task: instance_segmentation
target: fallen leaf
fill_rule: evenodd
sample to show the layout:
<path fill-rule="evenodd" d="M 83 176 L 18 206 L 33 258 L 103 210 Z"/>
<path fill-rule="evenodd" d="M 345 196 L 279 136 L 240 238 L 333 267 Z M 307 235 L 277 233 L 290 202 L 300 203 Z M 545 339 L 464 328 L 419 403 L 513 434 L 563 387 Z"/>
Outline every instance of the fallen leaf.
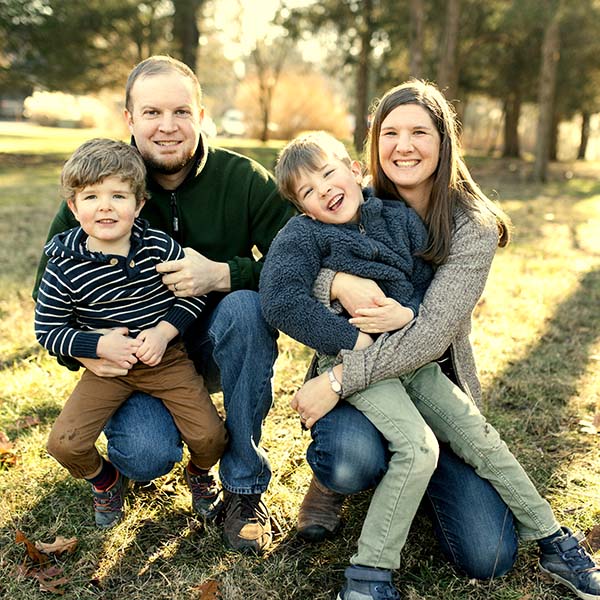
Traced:
<path fill-rule="evenodd" d="M 600 525 L 596 525 L 586 534 L 586 540 L 590 547 L 593 553 L 600 549 Z"/>
<path fill-rule="evenodd" d="M 222 598 L 220 594 L 220 585 L 218 581 L 214 580 L 208 580 L 192 589 L 198 593 L 198 600 L 219 600 Z"/>
<path fill-rule="evenodd" d="M 596 428 L 599 428 L 600 426 L 600 413 L 595 413 L 593 420 L 593 423 Z"/>
<path fill-rule="evenodd" d="M 23 418 L 16 421 L 15 425 L 17 429 L 24 429 L 32 427 L 40 424 L 40 418 L 37 416 L 27 416 Z"/>
<path fill-rule="evenodd" d="M 17 543 L 21 543 L 25 544 L 28 555 L 33 562 L 39 565 L 43 565 L 49 561 L 49 557 L 39 551 L 31 541 L 24 535 L 22 531 L 18 530 L 16 531 L 15 542 Z"/>
<path fill-rule="evenodd" d="M 64 595 L 65 591 L 59 587 L 64 585 L 70 581 L 67 577 L 61 577 L 55 578 L 47 577 L 44 571 L 39 571 L 32 576 L 39 581 L 40 589 L 41 591 L 48 592 L 60 595 Z"/>
<path fill-rule="evenodd" d="M 45 554 L 54 554 L 59 556 L 65 553 L 72 554 L 75 550 L 79 540 L 75 537 L 68 539 L 58 535 L 52 543 L 35 542 L 35 547 Z"/>

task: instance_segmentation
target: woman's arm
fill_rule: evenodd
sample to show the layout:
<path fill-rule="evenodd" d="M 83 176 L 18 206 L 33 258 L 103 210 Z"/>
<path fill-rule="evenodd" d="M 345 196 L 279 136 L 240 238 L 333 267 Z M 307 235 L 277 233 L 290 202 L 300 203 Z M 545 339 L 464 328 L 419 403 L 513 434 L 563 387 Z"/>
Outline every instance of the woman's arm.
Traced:
<path fill-rule="evenodd" d="M 383 334 L 368 350 L 358 352 L 342 351 L 343 363 L 343 397 L 347 396 L 379 380 L 404 374 L 440 357 L 448 347 L 461 328 L 469 323 L 471 314 L 484 288 L 495 251 L 497 247 L 498 235 L 495 222 L 480 223 L 463 213 L 457 215 L 452 246 L 447 261 L 439 267 L 421 305 L 419 313 L 411 325 L 390 335 Z"/>

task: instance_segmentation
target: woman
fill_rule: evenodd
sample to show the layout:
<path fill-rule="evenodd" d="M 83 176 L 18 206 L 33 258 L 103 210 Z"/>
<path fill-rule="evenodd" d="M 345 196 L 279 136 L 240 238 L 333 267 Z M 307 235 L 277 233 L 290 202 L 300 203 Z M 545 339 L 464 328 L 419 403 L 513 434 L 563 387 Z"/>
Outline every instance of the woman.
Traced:
<path fill-rule="evenodd" d="M 333 533 L 339 527 L 339 511 L 344 496 L 375 486 L 387 468 L 388 455 L 385 441 L 359 410 L 340 400 L 382 379 L 401 376 L 432 361 L 438 361 L 446 375 L 453 379 L 474 402 L 479 403 L 481 392 L 468 335 L 471 328 L 471 314 L 483 290 L 496 248 L 508 244 L 510 223 L 506 215 L 481 192 L 461 158 L 455 117 L 448 103 L 434 85 L 412 81 L 389 90 L 374 110 L 369 138 L 370 169 L 375 196 L 406 201 L 423 219 L 429 228 L 429 242 L 423 256 L 436 266 L 436 273 L 415 319 L 401 331 L 380 335 L 375 344 L 362 352 L 342 351 L 343 362 L 335 367 L 333 379 L 324 374 L 306 382 L 291 402 L 304 421 L 310 418 L 313 441 L 306 455 L 314 475 L 298 516 L 298 534 L 309 541 L 318 541 Z M 486 579 L 505 574 L 514 564 L 517 551 L 517 537 L 512 514 L 494 489 L 446 447 L 441 446 L 439 462 L 426 494 L 437 536 L 446 557 L 471 578 Z M 351 322 L 367 333 L 383 333 L 386 306 L 370 300 L 381 293 L 374 283 L 340 273 L 322 272 L 314 292 L 322 300 L 339 300 L 352 316 Z M 594 594 L 579 597 L 596 597 L 599 583 L 595 581 L 577 583 L 577 592 L 583 587 Z M 562 582 L 574 589 L 569 580 Z"/>

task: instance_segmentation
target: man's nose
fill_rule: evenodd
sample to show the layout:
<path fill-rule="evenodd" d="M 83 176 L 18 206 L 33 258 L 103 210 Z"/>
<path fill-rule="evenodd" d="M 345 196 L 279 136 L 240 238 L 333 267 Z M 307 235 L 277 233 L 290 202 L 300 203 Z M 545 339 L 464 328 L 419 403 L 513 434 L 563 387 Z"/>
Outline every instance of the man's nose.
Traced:
<path fill-rule="evenodd" d="M 161 131 L 175 131 L 176 127 L 175 119 L 173 114 L 169 112 L 164 112 L 161 116 L 159 127 L 160 127 Z"/>

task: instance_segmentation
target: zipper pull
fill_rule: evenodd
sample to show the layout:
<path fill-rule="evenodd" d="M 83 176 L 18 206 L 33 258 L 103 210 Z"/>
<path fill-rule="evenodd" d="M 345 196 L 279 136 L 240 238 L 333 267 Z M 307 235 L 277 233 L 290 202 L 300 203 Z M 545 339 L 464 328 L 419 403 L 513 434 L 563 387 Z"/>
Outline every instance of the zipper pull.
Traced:
<path fill-rule="evenodd" d="M 179 223 L 178 210 L 176 200 L 176 196 L 173 191 L 171 194 L 171 202 L 172 224 L 173 232 L 178 234 L 179 230 Z"/>
<path fill-rule="evenodd" d="M 364 235 L 366 234 L 366 230 L 363 224 L 361 223 L 358 224 L 358 229 L 360 234 Z"/>

